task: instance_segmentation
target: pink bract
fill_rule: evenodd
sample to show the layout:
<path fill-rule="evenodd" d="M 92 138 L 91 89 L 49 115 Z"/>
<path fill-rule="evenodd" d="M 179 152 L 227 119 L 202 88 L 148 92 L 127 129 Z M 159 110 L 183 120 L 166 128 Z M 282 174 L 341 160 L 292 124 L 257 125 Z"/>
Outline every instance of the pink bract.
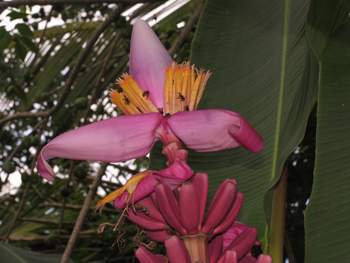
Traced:
<path fill-rule="evenodd" d="M 133 204 L 137 202 L 146 196 L 150 195 L 154 190 L 155 187 L 160 183 L 166 183 L 169 187 L 173 189 L 185 181 L 191 178 L 193 174 L 192 170 L 185 162 L 181 161 L 176 161 L 168 167 L 162 170 L 158 171 L 152 171 L 152 173 L 140 182 L 137 186 L 135 191 L 132 197 L 131 202 Z M 128 199 L 128 194 L 126 191 L 124 194 L 114 200 L 114 206 L 118 208 L 123 208 L 127 205 Z"/>
<path fill-rule="evenodd" d="M 118 162 L 145 156 L 151 149 L 155 141 L 161 139 L 162 126 L 166 125 L 188 148 L 201 152 L 206 152 L 222 150 L 237 147 L 241 145 L 254 152 L 256 152 L 262 149 L 262 139 L 254 129 L 241 117 L 237 114 L 226 110 L 197 110 L 199 111 L 177 113 L 169 117 L 164 117 L 159 113 L 151 113 L 117 117 L 87 125 L 77 129 L 64 133 L 50 141 L 40 152 L 37 164 L 38 171 L 42 176 L 48 180 L 53 180 L 53 172 L 46 160 L 57 157 L 68 159 L 111 162 Z"/>
<path fill-rule="evenodd" d="M 137 19 L 134 24 L 131 40 L 130 57 L 130 73 L 138 83 L 141 88 L 150 92 L 150 98 L 157 108 L 163 108 L 163 85 L 165 81 L 165 69 L 172 63 L 172 59 L 158 38 L 147 24 L 140 19 Z"/>

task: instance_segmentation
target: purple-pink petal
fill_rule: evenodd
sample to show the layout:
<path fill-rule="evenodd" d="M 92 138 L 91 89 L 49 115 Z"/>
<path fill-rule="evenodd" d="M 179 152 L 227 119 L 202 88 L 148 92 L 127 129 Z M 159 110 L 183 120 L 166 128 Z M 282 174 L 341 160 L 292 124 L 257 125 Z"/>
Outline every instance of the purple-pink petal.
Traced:
<path fill-rule="evenodd" d="M 158 113 L 150 113 L 146 114 L 129 116 L 123 116 L 94 123 L 62 134 L 52 140 L 42 149 L 38 157 L 37 166 L 40 175 L 49 180 L 53 180 L 53 171 L 46 161 L 56 157 L 68 159 L 93 161 L 116 162 L 123 161 L 146 155 L 150 150 L 156 139 L 155 132 L 163 117 Z"/>
<path fill-rule="evenodd" d="M 218 226 L 225 217 L 229 211 L 234 201 L 237 192 L 237 188 L 236 183 L 232 180 L 225 180 L 220 186 L 216 192 L 212 202 L 208 211 L 204 226 L 203 225 L 202 231 L 205 233 L 209 233 L 217 226 Z"/>
<path fill-rule="evenodd" d="M 176 161 L 166 168 L 158 172 L 155 172 L 155 175 L 160 182 L 167 185 L 172 189 L 176 188 L 179 185 L 193 176 L 193 172 L 192 170 L 186 162 L 182 161 Z"/>
<path fill-rule="evenodd" d="M 237 222 L 235 222 L 228 230 L 221 235 L 223 239 L 223 245 L 224 249 L 228 248 L 235 239 L 244 231 L 250 229 L 250 227 L 241 223 Z"/>
<path fill-rule="evenodd" d="M 171 263 L 190 263 L 191 261 L 187 251 L 182 241 L 176 236 L 172 236 L 171 238 L 167 239 L 164 243 L 164 244 L 166 248 L 168 258 Z"/>
<path fill-rule="evenodd" d="M 199 221 L 198 225 L 202 225 L 203 220 L 206 206 L 208 190 L 208 175 L 205 173 L 196 173 L 193 178 L 192 181 L 194 188 L 195 186 L 198 201 L 199 203 Z"/>
<path fill-rule="evenodd" d="M 146 235 L 152 240 L 159 242 L 163 242 L 169 238 L 171 237 L 168 231 L 164 230 L 160 231 L 146 231 Z"/>
<path fill-rule="evenodd" d="M 240 258 L 246 254 L 247 254 L 254 244 L 256 242 L 257 232 L 255 228 L 248 227 L 241 232 L 232 242 L 226 249 L 227 250 L 232 250 L 236 251 L 238 259 L 239 258 Z"/>
<path fill-rule="evenodd" d="M 143 212 L 144 213 L 151 218 L 158 221 L 165 222 L 164 218 L 163 217 L 156 206 L 155 205 L 151 197 L 147 197 L 137 203 L 137 208 L 141 208 Z"/>
<path fill-rule="evenodd" d="M 260 255 L 257 260 L 256 263 L 271 263 L 272 261 L 272 260 L 271 256 L 267 255 Z"/>
<path fill-rule="evenodd" d="M 175 197 L 174 194 L 169 187 L 169 186 L 163 184 L 159 184 L 155 189 L 155 194 L 158 206 L 160 211 L 167 222 L 168 224 L 182 234 L 186 234 L 186 230 L 182 225 L 180 221 L 180 214 L 178 202 Z"/>
<path fill-rule="evenodd" d="M 237 256 L 235 251 L 226 251 L 223 256 L 219 259 L 217 263 L 237 263 Z"/>
<path fill-rule="evenodd" d="M 220 235 L 219 235 L 210 242 L 208 247 L 209 253 L 209 259 L 210 263 L 216 263 L 222 253 L 223 249 L 223 237 Z"/>
<path fill-rule="evenodd" d="M 190 167 L 184 162 L 180 161 L 176 161 L 168 167 L 162 170 L 158 171 L 154 171 L 148 176 L 143 179 L 137 186 L 130 201 L 133 203 L 137 202 L 153 193 L 155 188 L 159 183 L 163 183 L 173 189 L 191 177 L 193 173 Z M 124 194 L 114 200 L 114 206 L 118 208 L 123 208 L 127 204 L 128 198 L 128 194 L 126 191 Z"/>
<path fill-rule="evenodd" d="M 236 198 L 230 210 L 227 214 L 223 220 L 213 231 L 212 235 L 216 235 L 224 232 L 230 228 L 230 226 L 232 226 L 238 214 L 243 203 L 243 194 L 239 192 L 238 192 L 236 196 Z"/>
<path fill-rule="evenodd" d="M 259 152 L 263 147 L 263 142 L 261 137 L 249 123 L 237 113 L 226 110 L 214 109 L 210 109 L 206 110 L 200 110 L 188 112 L 180 112 L 173 115 L 168 119 L 168 123 L 172 130 L 185 144 L 189 148 L 201 152 L 209 152 L 216 151 L 238 147 L 240 145 L 253 152 Z"/>
<path fill-rule="evenodd" d="M 142 246 L 138 248 L 135 253 L 136 258 L 141 262 L 139 263 L 162 263 L 166 262 L 166 260 L 164 256 L 160 255 L 156 255 L 152 253 L 144 247 Z"/>
<path fill-rule="evenodd" d="M 150 98 L 157 108 L 163 108 L 163 93 L 166 68 L 173 62 L 169 54 L 156 35 L 148 25 L 147 23 L 140 19 L 137 19 L 134 24 L 131 38 L 130 61 L 130 73 L 134 78 L 142 89 L 150 92 Z"/>
<path fill-rule="evenodd" d="M 180 213 L 180 219 L 182 224 L 190 234 L 197 233 L 199 228 L 200 214 L 200 206 L 199 201 L 195 192 L 197 191 L 192 183 L 184 183 L 178 190 L 179 207 Z"/>
<path fill-rule="evenodd" d="M 149 231 L 161 231 L 167 229 L 167 225 L 165 223 L 158 221 L 155 220 L 143 214 L 139 213 L 133 211 L 133 209 L 129 209 L 128 214 L 128 219 L 142 228 Z"/>
<path fill-rule="evenodd" d="M 254 257 L 250 255 L 247 255 L 243 257 L 239 262 L 240 263 L 257 263 L 256 257 L 255 259 Z"/>
<path fill-rule="evenodd" d="M 158 183 L 158 181 L 154 175 L 150 173 L 150 175 L 145 177 L 137 186 L 135 190 L 132 194 L 131 198 L 132 199 L 128 200 L 129 196 L 129 192 L 124 192 L 122 195 L 114 200 L 114 206 L 117 208 L 123 208 L 127 205 L 128 201 L 129 201 L 129 204 L 133 204 L 144 198 L 148 196 L 153 192 L 155 188 Z"/>

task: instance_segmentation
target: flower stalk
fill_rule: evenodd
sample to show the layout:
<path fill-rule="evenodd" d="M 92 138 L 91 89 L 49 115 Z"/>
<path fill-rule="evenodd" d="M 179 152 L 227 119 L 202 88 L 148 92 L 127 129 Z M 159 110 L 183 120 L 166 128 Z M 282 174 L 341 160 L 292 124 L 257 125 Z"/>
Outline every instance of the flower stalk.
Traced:
<path fill-rule="evenodd" d="M 272 210 L 269 234 L 268 246 L 266 250 L 272 257 L 274 263 L 282 263 L 283 261 L 284 248 L 285 236 L 285 208 L 287 188 L 287 176 L 288 178 L 287 170 L 285 169 L 280 179 L 273 192 L 272 205 Z"/>
<path fill-rule="evenodd" d="M 208 244 L 208 240 L 207 235 L 199 233 L 200 234 L 182 236 L 182 239 L 189 255 L 191 259 L 191 263 L 201 262 L 202 263 L 209 263 Z"/>

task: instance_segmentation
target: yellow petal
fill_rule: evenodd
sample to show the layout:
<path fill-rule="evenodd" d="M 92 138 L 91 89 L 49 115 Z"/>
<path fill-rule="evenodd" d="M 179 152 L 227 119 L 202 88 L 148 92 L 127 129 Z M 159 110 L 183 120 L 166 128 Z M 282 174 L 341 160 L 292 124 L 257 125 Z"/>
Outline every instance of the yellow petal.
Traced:
<path fill-rule="evenodd" d="M 96 209 L 101 209 L 106 204 L 110 202 L 112 202 L 117 198 L 123 195 L 126 190 L 128 193 L 128 199 L 130 199 L 130 198 L 136 189 L 137 185 L 147 176 L 151 174 L 151 172 L 149 171 L 145 171 L 134 175 L 127 181 L 125 185 L 112 192 L 103 198 L 104 199 L 99 200 L 96 206 Z"/>

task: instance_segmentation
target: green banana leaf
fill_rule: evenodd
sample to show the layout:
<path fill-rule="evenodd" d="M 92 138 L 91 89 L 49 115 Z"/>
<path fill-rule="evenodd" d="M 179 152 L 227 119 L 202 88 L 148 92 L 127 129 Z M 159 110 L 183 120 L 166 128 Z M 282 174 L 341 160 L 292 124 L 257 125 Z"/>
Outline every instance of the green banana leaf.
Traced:
<path fill-rule="evenodd" d="M 0 243 L 0 252 L 1 262 L 16 263 L 50 263 L 59 262 L 60 258 L 60 255 L 54 255 L 32 252 L 32 251 L 16 247 L 8 244 L 2 243 Z"/>
<path fill-rule="evenodd" d="M 308 16 L 306 28 L 307 36 L 311 47 L 313 51 L 319 59 L 327 46 L 330 37 L 336 28 L 343 24 L 348 16 L 350 7 L 350 1 L 346 0 L 330 0 L 322 1 L 312 0 L 310 6 L 310 10 Z"/>
<path fill-rule="evenodd" d="M 316 155 L 313 190 L 308 208 L 305 216 L 306 224 L 306 251 L 305 262 L 309 263 L 344 262 L 350 262 L 349 244 L 350 240 L 350 203 L 349 199 L 350 185 L 350 150 L 350 105 L 349 101 L 350 95 L 350 23 L 349 18 L 343 18 L 347 23 L 327 31 L 328 38 L 323 35 L 327 42 L 324 46 L 320 58 L 320 81 L 318 99 L 317 126 L 316 133 Z M 317 44 L 318 39 L 310 36 L 311 42 Z"/>
<path fill-rule="evenodd" d="M 251 1 L 239 0 L 235 1 L 217 0 L 208 0 L 196 34 L 192 49 L 192 62 L 203 68 L 210 69 L 213 73 L 200 106 L 202 108 L 224 108 L 239 112 L 262 134 L 265 142 L 265 149 L 260 154 L 252 154 L 242 148 L 218 153 L 206 154 L 191 153 L 191 163 L 195 170 L 209 172 L 211 192 L 217 188 L 218 184 L 226 178 L 236 177 L 238 181 L 239 189 L 245 194 L 245 202 L 240 221 L 257 227 L 261 238 L 265 234 L 266 220 L 270 216 L 271 202 L 269 191 L 279 179 L 285 162 L 288 156 L 302 139 L 309 114 L 315 102 L 318 69 L 315 59 L 310 53 L 305 36 L 305 25 L 309 2 L 304 0 L 288 1 L 255 0 Z"/>

